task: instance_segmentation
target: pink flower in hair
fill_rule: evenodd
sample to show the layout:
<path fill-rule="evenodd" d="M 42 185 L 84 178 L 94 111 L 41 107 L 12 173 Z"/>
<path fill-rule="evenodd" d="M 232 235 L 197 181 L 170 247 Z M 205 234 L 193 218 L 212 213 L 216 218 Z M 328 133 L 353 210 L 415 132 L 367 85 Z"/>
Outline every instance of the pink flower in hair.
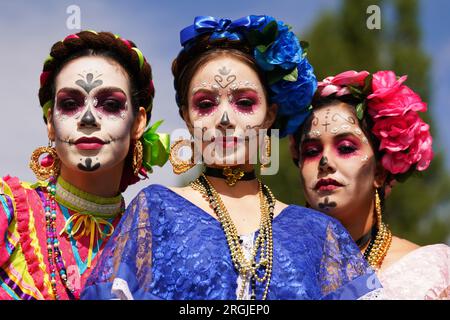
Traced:
<path fill-rule="evenodd" d="M 414 163 L 418 171 L 423 171 L 428 167 L 433 157 L 432 142 L 432 138 L 429 131 L 429 125 L 424 122 L 415 111 L 411 111 L 405 116 L 387 117 L 376 121 L 372 131 L 380 140 L 380 150 L 385 150 L 386 154 L 383 156 L 382 163 L 385 168 L 394 174 L 407 172 Z"/>
<path fill-rule="evenodd" d="M 369 97 L 374 97 L 374 93 L 368 96 L 368 112 L 374 119 L 387 116 L 401 116 L 410 111 L 423 112 L 427 111 L 427 104 L 423 102 L 419 95 L 405 85 L 400 86 L 390 90 L 389 94 L 383 94 L 384 98 L 380 98 L 380 96 L 375 96 L 375 98 L 370 99 Z"/>
<path fill-rule="evenodd" d="M 403 116 L 387 117 L 378 119 L 373 126 L 372 131 L 377 138 L 380 139 L 380 150 L 388 150 L 391 152 L 396 152 L 408 149 L 414 141 L 420 130 L 423 125 L 428 126 L 420 118 L 416 112 L 410 112 Z"/>
<path fill-rule="evenodd" d="M 337 96 L 342 96 L 351 93 L 348 86 L 363 87 L 366 77 L 370 74 L 366 71 L 357 72 L 352 70 L 350 71 L 346 71 L 337 75 L 333 77 L 327 77 L 322 81 L 318 83 L 318 89 L 317 89 L 321 96 L 325 97 L 334 94 Z"/>
<path fill-rule="evenodd" d="M 419 133 L 410 149 L 409 156 L 410 154 L 410 161 L 413 163 L 417 163 L 416 168 L 418 171 L 422 171 L 428 168 L 430 164 L 433 157 L 432 138 L 429 131 L 429 126 L 426 124 L 424 122 Z"/>
<path fill-rule="evenodd" d="M 409 170 L 410 166 L 411 168 L 411 163 L 409 159 L 408 154 L 401 152 L 387 152 L 382 158 L 381 162 L 382 162 L 383 167 L 393 174 L 399 174 L 404 173 Z"/>
<path fill-rule="evenodd" d="M 400 88 L 402 84 L 407 78 L 407 76 L 403 76 L 398 79 L 393 71 L 379 71 L 373 74 L 372 85 L 372 93 L 366 98 L 370 100 L 373 99 L 385 99 L 390 95 L 396 93 Z"/>
<path fill-rule="evenodd" d="M 318 91 L 321 97 L 325 97 L 334 94 L 338 96 L 353 94 L 362 101 L 357 107 L 360 121 L 366 111 L 373 121 L 372 133 L 380 140 L 380 150 L 384 153 L 381 160 L 383 167 L 394 175 L 406 173 L 412 168 L 422 171 L 428 168 L 433 157 L 432 142 L 429 127 L 420 117 L 418 112 L 426 112 L 427 104 L 422 101 L 421 97 L 410 88 L 404 84 L 408 76 L 397 77 L 393 71 L 380 71 L 373 74 L 370 88 L 365 88 L 366 79 L 369 73 L 365 71 L 358 72 L 354 71 L 347 71 L 332 77 L 328 77 L 318 84 Z M 357 89 L 354 93 L 350 87 Z"/>

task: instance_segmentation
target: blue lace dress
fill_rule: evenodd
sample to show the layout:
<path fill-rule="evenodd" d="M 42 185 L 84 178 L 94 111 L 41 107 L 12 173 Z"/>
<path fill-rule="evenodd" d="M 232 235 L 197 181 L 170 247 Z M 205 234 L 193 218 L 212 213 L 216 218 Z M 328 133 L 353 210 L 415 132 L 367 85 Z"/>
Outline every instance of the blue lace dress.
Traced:
<path fill-rule="evenodd" d="M 123 298 L 146 299 L 236 299 L 238 273 L 233 265 L 224 232 L 219 221 L 183 197 L 162 185 L 151 185 L 141 191 L 131 203 L 105 248 L 82 293 L 82 299 L 112 299 Z M 336 220 L 318 212 L 291 204 L 273 219 L 273 270 L 267 299 L 354 299 L 362 297 L 379 288 L 378 280 L 359 252 L 358 248 L 341 224 Z M 256 282 L 256 297 L 261 297 L 264 289 L 264 284 Z"/>

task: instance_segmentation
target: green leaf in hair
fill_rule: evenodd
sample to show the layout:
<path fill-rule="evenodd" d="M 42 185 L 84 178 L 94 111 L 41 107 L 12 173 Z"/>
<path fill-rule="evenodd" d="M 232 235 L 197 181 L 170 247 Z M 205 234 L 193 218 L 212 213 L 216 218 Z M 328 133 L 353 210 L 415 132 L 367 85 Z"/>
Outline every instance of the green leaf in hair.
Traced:
<path fill-rule="evenodd" d="M 368 95 L 372 87 L 372 82 L 373 76 L 374 75 L 370 74 L 365 78 L 365 83 L 363 89 L 362 88 L 362 92 L 364 95 Z"/>
<path fill-rule="evenodd" d="M 361 90 L 356 87 L 349 85 L 348 87 L 350 91 L 354 96 L 359 97 L 361 96 L 362 92 Z"/>
<path fill-rule="evenodd" d="M 269 47 L 267 47 L 263 45 L 259 45 L 257 46 L 256 47 L 256 48 L 259 52 L 264 53 L 267 49 Z"/>
<path fill-rule="evenodd" d="M 358 119 L 361 120 L 362 120 L 364 114 L 365 106 L 364 102 L 359 103 L 356 107 L 356 114 Z"/>
<path fill-rule="evenodd" d="M 283 69 L 277 66 L 271 71 L 267 72 L 267 77 L 269 85 L 271 85 L 279 81 L 285 77 L 286 75 L 286 70 Z"/>
<path fill-rule="evenodd" d="M 284 80 L 288 81 L 293 82 L 297 81 L 298 77 L 298 69 L 299 68 L 295 67 L 292 72 L 287 75 L 283 77 L 283 81 Z"/>
<path fill-rule="evenodd" d="M 263 42 L 263 38 L 264 38 L 261 32 L 257 30 L 250 30 L 246 35 L 246 37 L 250 45 L 253 46 L 259 45 Z"/>
<path fill-rule="evenodd" d="M 264 38 L 266 44 L 270 44 L 271 43 L 277 38 L 278 34 L 278 25 L 276 21 L 272 21 L 266 25 L 262 31 L 262 34 Z"/>
<path fill-rule="evenodd" d="M 303 51 L 307 51 L 307 50 L 309 47 L 309 42 L 305 41 L 300 41 L 300 46 L 301 46 Z"/>

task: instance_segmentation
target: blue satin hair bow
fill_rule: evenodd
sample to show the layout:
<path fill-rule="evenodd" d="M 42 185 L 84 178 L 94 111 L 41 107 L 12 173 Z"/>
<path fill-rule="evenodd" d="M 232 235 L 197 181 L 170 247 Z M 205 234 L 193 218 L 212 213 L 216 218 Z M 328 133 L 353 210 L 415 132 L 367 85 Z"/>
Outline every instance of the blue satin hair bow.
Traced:
<path fill-rule="evenodd" d="M 242 36 L 240 32 L 243 29 L 250 29 L 257 28 L 264 24 L 266 20 L 266 16 L 262 15 L 251 15 L 232 21 L 229 19 L 220 19 L 210 16 L 197 16 L 194 20 L 194 24 L 183 29 L 180 33 L 180 42 L 183 47 L 191 40 L 202 34 L 208 33 L 212 33 L 210 39 L 213 40 L 225 38 L 232 40 L 242 40 Z"/>

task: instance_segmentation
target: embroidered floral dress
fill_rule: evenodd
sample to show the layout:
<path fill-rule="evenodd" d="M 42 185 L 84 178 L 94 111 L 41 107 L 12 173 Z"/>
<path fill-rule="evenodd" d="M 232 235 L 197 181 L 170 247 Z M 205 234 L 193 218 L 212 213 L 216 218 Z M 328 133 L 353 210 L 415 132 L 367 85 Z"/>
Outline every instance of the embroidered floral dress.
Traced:
<path fill-rule="evenodd" d="M 44 203 L 48 196 L 47 183 L 39 182 L 33 185 L 19 181 L 18 178 L 8 176 L 0 181 L 0 299 L 22 299 L 26 300 L 41 299 L 55 299 L 52 287 L 48 248 L 48 235 L 46 223 Z M 96 263 L 113 226 L 117 224 L 124 209 L 124 203 L 121 195 L 113 198 L 100 198 L 86 193 L 72 186 L 59 177 L 56 186 L 56 222 L 57 238 L 65 267 L 68 281 L 76 291 L 74 295 L 68 292 L 61 281 L 60 275 L 56 273 L 56 290 L 60 299 L 74 299 L 79 298 L 79 293 L 92 269 Z"/>
<path fill-rule="evenodd" d="M 104 250 L 82 293 L 83 299 L 236 299 L 240 281 L 232 260 L 221 223 L 209 214 L 183 197 L 161 185 L 151 185 L 140 192 L 130 205 Z M 273 270 L 267 299 L 355 299 L 373 294 L 379 287 L 378 280 L 361 255 L 358 248 L 341 224 L 334 219 L 318 212 L 291 204 L 273 219 Z M 256 281 L 256 298 L 260 299 L 264 290 L 264 285 Z M 252 236 L 257 237 L 257 230 Z"/>

